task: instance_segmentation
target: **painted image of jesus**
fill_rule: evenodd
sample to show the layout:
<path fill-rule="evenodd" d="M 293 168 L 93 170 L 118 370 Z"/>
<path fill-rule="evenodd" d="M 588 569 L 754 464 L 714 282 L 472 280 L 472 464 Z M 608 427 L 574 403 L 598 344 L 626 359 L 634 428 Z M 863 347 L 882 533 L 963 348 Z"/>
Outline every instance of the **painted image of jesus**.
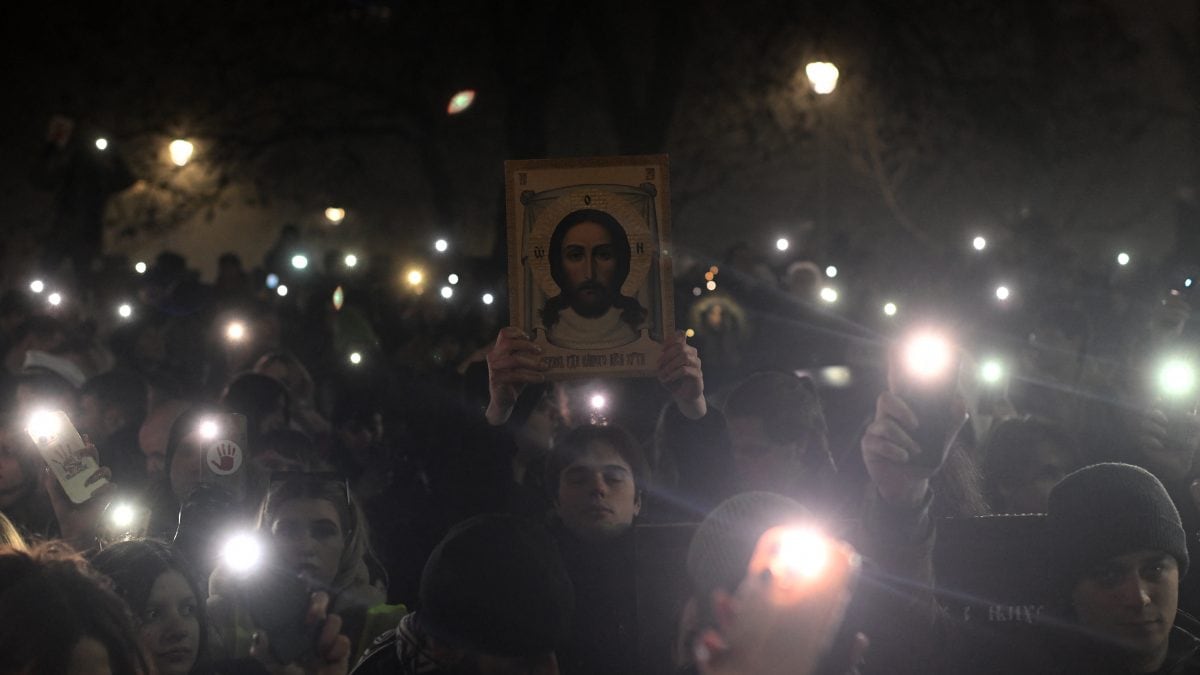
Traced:
<path fill-rule="evenodd" d="M 626 231 L 611 214 L 597 209 L 579 209 L 566 215 L 555 228 L 549 242 L 549 258 L 551 277 L 562 293 L 547 299 L 540 313 L 549 343 L 569 349 L 603 349 L 621 346 L 635 342 L 648 313 L 635 298 L 622 295 L 621 288 L 630 272 L 631 248 Z"/>

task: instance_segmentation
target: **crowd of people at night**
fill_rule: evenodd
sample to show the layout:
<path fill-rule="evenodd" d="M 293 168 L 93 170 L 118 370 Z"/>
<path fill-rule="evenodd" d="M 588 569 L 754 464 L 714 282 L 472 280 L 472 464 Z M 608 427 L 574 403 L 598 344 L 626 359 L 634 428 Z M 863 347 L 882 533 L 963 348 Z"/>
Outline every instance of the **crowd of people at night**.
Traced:
<path fill-rule="evenodd" d="M 194 260 L 169 250 L 140 263 L 61 244 L 8 279 L 0 297 L 0 671 L 26 673 L 730 673 L 1200 673 L 1200 586 L 1186 572 L 1200 541 L 1200 381 L 1189 301 L 1194 262 L 1174 260 L 1126 285 L 1109 279 L 1086 293 L 1050 274 L 1003 309 L 947 300 L 970 276 L 953 271 L 919 303 L 874 291 L 830 295 L 855 267 L 846 252 L 827 270 L 798 253 L 768 257 L 738 245 L 722 256 L 677 261 L 675 334 L 667 334 L 653 377 L 548 381 L 530 336 L 508 324 L 501 270 L 436 252 L 416 275 L 383 256 L 308 249 L 299 229 L 287 226 L 260 264 L 222 254 L 214 282 L 201 282 Z M 60 410 L 82 436 L 78 467 L 49 456 L 33 419 Z M 956 584 L 981 564 L 1031 591 L 1024 603 Z M 67 480 L 93 466 L 85 485 Z"/>

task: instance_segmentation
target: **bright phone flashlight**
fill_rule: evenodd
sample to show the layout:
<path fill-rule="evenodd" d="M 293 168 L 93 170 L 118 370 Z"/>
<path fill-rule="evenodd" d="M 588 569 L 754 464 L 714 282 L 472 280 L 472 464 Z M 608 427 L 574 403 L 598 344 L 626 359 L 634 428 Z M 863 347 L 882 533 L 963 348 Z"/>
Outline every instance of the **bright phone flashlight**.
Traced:
<path fill-rule="evenodd" d="M 439 239 L 434 242 L 434 247 L 437 252 L 442 253 L 446 252 L 448 250 L 449 244 L 446 239 Z"/>
<path fill-rule="evenodd" d="M 44 291 L 45 285 L 43 281 L 39 279 L 36 279 L 31 282 L 29 286 L 31 291 L 36 294 L 40 294 Z"/>
<path fill-rule="evenodd" d="M 1192 394 L 1196 387 L 1196 372 L 1191 363 L 1179 358 L 1174 358 L 1166 360 L 1159 369 L 1157 379 L 1160 390 L 1165 395 L 1171 397 L 1182 397 Z"/>
<path fill-rule="evenodd" d="M 990 385 L 995 385 L 1003 380 L 1005 374 L 1004 365 L 999 361 L 994 359 L 990 359 L 983 362 L 980 368 L 980 377 L 983 382 Z"/>
<path fill-rule="evenodd" d="M 225 334 L 227 339 L 231 341 L 236 342 L 243 340 L 246 335 L 246 325 L 240 321 L 230 321 L 226 328 Z"/>
<path fill-rule="evenodd" d="M 49 304 L 56 307 L 61 304 L 63 299 L 61 294 L 55 292 L 50 294 L 47 298 Z"/>
<path fill-rule="evenodd" d="M 589 404 L 595 410 L 603 410 L 607 405 L 607 398 L 602 394 L 595 394 L 590 397 Z"/>
<path fill-rule="evenodd" d="M 47 410 L 40 410 L 32 413 L 29 418 L 27 424 L 27 429 L 30 435 L 36 439 L 47 438 L 52 438 L 61 432 L 61 426 L 59 418 L 55 413 Z"/>
<path fill-rule="evenodd" d="M 356 365 L 361 364 L 363 358 L 360 352 L 355 351 L 351 353 L 348 358 L 351 364 Z"/>
<path fill-rule="evenodd" d="M 235 572 L 244 574 L 254 570 L 262 560 L 263 554 L 263 548 L 261 543 L 254 535 L 247 533 L 240 533 L 228 539 L 222 549 L 221 556 L 226 565 Z"/>
<path fill-rule="evenodd" d="M 798 578 L 805 581 L 815 579 L 826 569 L 830 558 L 830 547 L 828 539 L 815 530 L 807 528 L 789 528 L 780 533 L 777 550 L 770 564 L 772 575 L 781 583 L 786 584 L 786 580 Z"/>
<path fill-rule="evenodd" d="M 205 420 L 200 423 L 198 430 L 201 436 L 202 437 L 207 440 L 212 440 L 216 438 L 219 432 L 219 425 L 213 420 Z"/>
<path fill-rule="evenodd" d="M 118 307 L 117 311 L 118 315 L 122 318 L 128 319 L 132 316 L 133 310 L 131 305 L 127 303 L 123 303 Z"/>
<path fill-rule="evenodd" d="M 136 519 L 137 513 L 133 506 L 127 503 L 114 504 L 110 512 L 110 520 L 113 526 L 122 529 L 128 528 L 133 525 Z"/>
<path fill-rule="evenodd" d="M 291 263 L 292 267 L 298 270 L 302 270 L 307 268 L 309 262 L 307 256 L 298 253 L 291 258 Z"/>
<path fill-rule="evenodd" d="M 944 337 L 934 332 L 922 332 L 910 338 L 904 347 L 903 356 L 903 361 L 906 368 L 911 374 L 920 379 L 932 380 L 942 377 L 950 367 L 952 360 L 952 348 L 950 342 Z"/>

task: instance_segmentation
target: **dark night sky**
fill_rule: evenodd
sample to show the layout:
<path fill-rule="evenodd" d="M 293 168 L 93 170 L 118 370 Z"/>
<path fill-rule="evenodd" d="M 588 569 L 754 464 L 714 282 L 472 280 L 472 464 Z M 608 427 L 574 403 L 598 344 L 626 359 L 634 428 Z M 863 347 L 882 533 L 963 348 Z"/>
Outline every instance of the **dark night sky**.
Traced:
<path fill-rule="evenodd" d="M 112 201 L 107 236 L 113 250 L 146 256 L 167 245 L 191 253 L 201 268 L 225 248 L 256 258 L 286 221 L 297 222 L 321 245 L 372 242 L 410 256 L 444 232 L 476 256 L 491 254 L 499 228 L 504 158 L 667 152 L 673 157 L 676 250 L 712 257 L 739 239 L 764 247 L 782 233 L 805 240 L 814 257 L 841 255 L 868 263 L 897 266 L 897 252 L 934 257 L 961 248 L 978 229 L 1002 242 L 1035 225 L 1066 241 L 1084 260 L 1126 247 L 1143 258 L 1168 248 L 1178 193 L 1195 182 L 1200 64 L 1197 17 L 1188 2 L 1158 2 L 1152 15 L 1138 2 L 909 2 L 866 0 L 779 5 L 772 2 L 612 3 L 329 2 L 52 3 L 3 9 L 7 94 L 0 106 L 1 191 L 7 231 L 40 235 L 53 202 L 26 180 L 52 114 L 65 111 L 77 119 L 80 135 L 109 137 L 142 182 Z M 840 64 L 842 84 L 831 98 L 816 97 L 799 75 L 805 62 L 820 57 Z M 179 171 L 166 162 L 165 145 L 177 135 L 196 142 L 196 161 Z M 479 90 L 475 106 L 458 117 L 444 114 L 449 96 L 463 86 Z M 347 222 L 334 230 L 320 216 L 329 204 L 348 208 Z"/>

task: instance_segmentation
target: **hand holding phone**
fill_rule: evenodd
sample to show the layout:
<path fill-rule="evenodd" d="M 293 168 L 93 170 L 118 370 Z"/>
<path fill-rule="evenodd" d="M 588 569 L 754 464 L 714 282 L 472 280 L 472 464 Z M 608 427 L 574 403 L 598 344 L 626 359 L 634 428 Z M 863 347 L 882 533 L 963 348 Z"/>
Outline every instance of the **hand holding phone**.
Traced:
<path fill-rule="evenodd" d="M 35 445 L 71 502 L 77 505 L 87 502 L 98 489 L 109 483 L 106 477 L 96 475 L 100 468 L 94 452 L 88 452 L 86 445 L 64 411 L 37 411 L 31 415 L 26 428 Z"/>

